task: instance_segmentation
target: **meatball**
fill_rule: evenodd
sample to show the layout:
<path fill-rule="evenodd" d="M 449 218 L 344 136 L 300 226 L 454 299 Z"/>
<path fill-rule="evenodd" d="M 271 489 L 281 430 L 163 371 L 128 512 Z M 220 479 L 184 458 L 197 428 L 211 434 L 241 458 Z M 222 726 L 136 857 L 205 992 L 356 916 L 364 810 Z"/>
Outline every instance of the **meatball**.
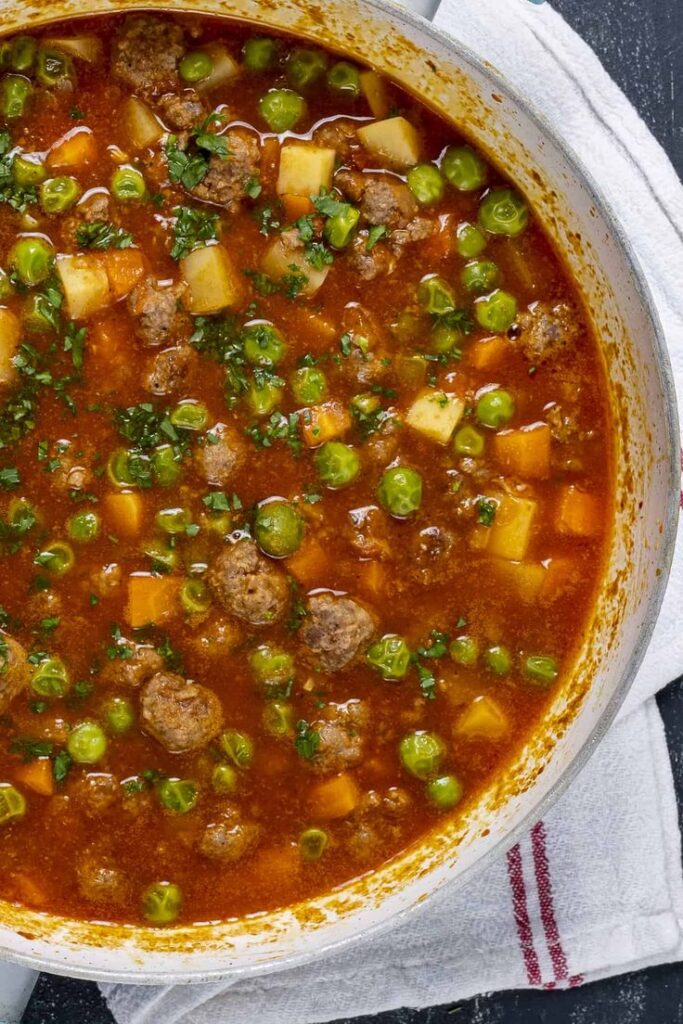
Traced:
<path fill-rule="evenodd" d="M 226 158 L 215 154 L 210 158 L 208 172 L 204 178 L 191 192 L 198 198 L 222 206 L 233 212 L 246 196 L 246 188 L 251 179 L 258 178 L 261 155 L 257 139 L 250 133 L 242 129 L 231 129 L 221 137 L 228 143 L 228 154 Z"/>
<path fill-rule="evenodd" d="M 361 203 L 361 213 L 366 223 L 374 225 L 384 225 L 391 230 L 406 227 L 418 213 L 418 204 L 407 185 L 390 175 L 369 175 L 343 170 L 335 176 L 335 184 L 354 201 Z"/>
<path fill-rule="evenodd" d="M 435 583 L 442 582 L 459 570 L 458 561 L 454 556 L 456 539 L 453 533 L 438 526 L 429 526 L 418 533 L 411 545 L 409 574 L 412 580 L 422 585 L 429 586 Z"/>
<path fill-rule="evenodd" d="M 76 236 L 78 229 L 84 225 L 99 222 L 108 222 L 110 218 L 110 202 L 108 194 L 103 191 L 92 191 L 80 200 L 69 216 L 65 217 L 61 223 L 62 236 L 68 248 L 77 243 Z"/>
<path fill-rule="evenodd" d="M 396 264 L 396 258 L 386 245 L 376 244 L 371 250 L 367 250 L 367 239 L 361 236 L 357 236 L 348 252 L 347 259 L 347 265 L 362 281 L 370 281 L 380 276 L 392 273 Z"/>
<path fill-rule="evenodd" d="M 204 480 L 210 485 L 222 487 L 228 484 L 243 461 L 245 453 L 244 442 L 234 429 L 220 422 L 208 434 L 205 444 L 195 450 L 194 461 L 195 467 Z"/>
<path fill-rule="evenodd" d="M 289 592 L 286 576 L 278 567 L 259 551 L 254 542 L 244 539 L 222 551 L 208 574 L 209 582 L 220 603 L 233 614 L 255 625 L 270 624 L 281 618 L 287 605 Z"/>
<path fill-rule="evenodd" d="M 377 506 L 367 506 L 356 509 L 350 510 L 348 514 L 349 522 L 344 532 L 352 549 L 362 558 L 367 559 L 379 560 L 388 558 L 391 554 L 387 525 L 387 518 Z"/>
<path fill-rule="evenodd" d="M 350 701 L 345 704 L 330 704 L 326 706 L 319 720 L 312 723 L 311 728 L 319 735 L 320 741 L 312 762 L 312 767 L 320 772 L 338 773 L 359 764 L 363 756 L 364 738 L 360 730 L 368 724 L 369 714 L 367 706 L 360 701 Z"/>
<path fill-rule="evenodd" d="M 313 134 L 313 141 L 319 146 L 335 149 L 339 158 L 345 162 L 349 161 L 354 150 L 358 145 L 356 134 L 356 127 L 353 122 L 346 121 L 342 119 L 337 119 L 325 122 L 316 129 Z"/>
<path fill-rule="evenodd" d="M 413 242 L 420 241 L 430 237 L 435 232 L 436 227 L 435 223 L 427 218 L 416 216 L 403 228 L 399 228 L 392 232 L 389 241 L 390 246 L 395 253 L 399 254 L 404 246 Z"/>
<path fill-rule="evenodd" d="M 206 827 L 199 842 L 199 849 L 207 857 L 213 860 L 224 862 L 233 862 L 239 860 L 254 846 L 260 835 L 260 828 L 257 824 L 242 822 L 238 808 L 229 806 L 216 821 L 209 823 Z"/>
<path fill-rule="evenodd" d="M 92 483 L 92 473 L 87 464 L 87 457 L 81 449 L 76 450 L 70 441 L 59 441 L 54 445 L 50 458 L 54 455 L 56 468 L 50 475 L 50 480 L 52 485 L 62 491 L 83 491 Z"/>
<path fill-rule="evenodd" d="M 112 46 L 112 74 L 136 91 L 147 97 L 170 91 L 178 84 L 177 67 L 185 51 L 183 31 L 180 26 L 166 19 L 162 20 L 148 15 L 127 17 Z"/>
<path fill-rule="evenodd" d="M 146 277 L 139 282 L 129 295 L 127 301 L 128 309 L 136 321 L 135 332 L 145 347 L 157 347 L 177 340 L 179 336 L 188 334 L 188 319 L 179 306 L 185 286 L 180 283 L 168 286 L 162 285 L 153 277 Z"/>
<path fill-rule="evenodd" d="M 323 669 L 328 672 L 333 672 L 343 668 L 353 660 L 362 648 L 370 641 L 375 629 L 375 622 L 369 611 L 348 596 L 336 596 L 330 593 L 319 593 L 309 599 L 308 613 L 300 632 L 303 642 L 316 654 Z"/>
<path fill-rule="evenodd" d="M 185 679 L 180 675 L 162 671 L 153 676 L 144 686 L 141 695 L 141 721 L 145 730 L 171 753 L 182 753 L 199 749 L 207 745 L 221 730 L 223 718 L 221 703 L 215 693 L 205 687 Z"/>
<path fill-rule="evenodd" d="M 194 90 L 188 90 L 179 95 L 173 94 L 162 97 L 158 104 L 160 115 L 166 124 L 175 131 L 188 131 L 200 123 L 205 118 L 206 110 L 202 101 Z"/>
<path fill-rule="evenodd" d="M 80 856 L 76 869 L 76 875 L 78 887 L 81 896 L 89 902 L 113 905 L 120 905 L 126 902 L 130 894 L 130 882 L 124 873 L 116 867 L 106 855 L 95 850 L 87 850 Z"/>
<path fill-rule="evenodd" d="M 4 713 L 21 691 L 28 686 L 30 671 L 26 653 L 23 647 L 15 640 L 3 632 L 0 632 L 0 713 Z"/>
<path fill-rule="evenodd" d="M 535 364 L 541 364 L 575 344 L 580 332 L 580 325 L 575 311 L 569 304 L 562 302 L 553 305 L 543 302 L 536 302 L 531 305 L 528 310 L 520 314 L 517 321 L 519 333 L 517 343 L 528 360 Z"/>
<path fill-rule="evenodd" d="M 406 815 L 412 806 L 409 794 L 404 790 L 392 786 L 383 796 L 372 789 L 362 797 L 352 819 L 348 822 L 351 832 L 348 842 L 348 849 L 355 859 L 362 862 L 377 856 L 401 835 L 401 826 L 398 820 Z"/>
<path fill-rule="evenodd" d="M 124 649 L 132 652 L 130 657 L 117 657 L 107 661 L 100 674 L 101 681 L 108 684 L 133 688 L 138 688 L 163 669 L 164 665 L 164 659 L 152 646 L 137 645 L 133 648 L 129 647 Z"/>
<path fill-rule="evenodd" d="M 117 563 L 107 563 L 91 573 L 89 577 L 89 586 L 99 597 L 106 597 L 115 593 L 122 583 L 123 573 L 121 566 Z"/>
<path fill-rule="evenodd" d="M 90 773 L 79 778 L 69 787 L 69 794 L 84 812 L 87 817 L 98 818 L 113 806 L 120 797 L 120 787 L 115 777 L 111 774 L 99 773 Z"/>
<path fill-rule="evenodd" d="M 162 350 L 154 356 L 150 362 L 149 367 L 144 379 L 144 386 L 146 390 L 157 396 L 170 395 L 186 384 L 195 364 L 196 352 L 187 344 Z"/>

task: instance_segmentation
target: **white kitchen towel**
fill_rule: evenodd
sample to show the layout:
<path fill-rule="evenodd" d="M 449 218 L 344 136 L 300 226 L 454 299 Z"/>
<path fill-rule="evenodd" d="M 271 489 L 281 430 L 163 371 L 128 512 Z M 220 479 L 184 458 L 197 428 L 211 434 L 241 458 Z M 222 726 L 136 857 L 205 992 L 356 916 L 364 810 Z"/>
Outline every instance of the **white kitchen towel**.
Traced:
<path fill-rule="evenodd" d="M 519 844 L 461 891 L 441 894 L 393 930 L 306 966 L 249 980 L 153 990 L 129 986 L 102 986 L 108 1004 L 120 1024 L 276 1024 L 311 1024 L 407 1006 L 414 1007 L 450 1002 L 481 992 L 519 987 L 565 987 L 652 964 L 683 959 L 683 881 L 678 820 L 670 764 L 658 710 L 650 695 L 683 673 L 683 552 L 680 540 L 669 590 L 650 649 L 620 718 L 582 773 L 552 811 Z M 443 0 L 435 22 L 492 63 L 553 122 L 602 187 L 632 241 L 651 284 L 669 344 L 679 395 L 683 395 L 683 190 L 665 154 L 590 50 L 550 7 L 521 0 Z"/>

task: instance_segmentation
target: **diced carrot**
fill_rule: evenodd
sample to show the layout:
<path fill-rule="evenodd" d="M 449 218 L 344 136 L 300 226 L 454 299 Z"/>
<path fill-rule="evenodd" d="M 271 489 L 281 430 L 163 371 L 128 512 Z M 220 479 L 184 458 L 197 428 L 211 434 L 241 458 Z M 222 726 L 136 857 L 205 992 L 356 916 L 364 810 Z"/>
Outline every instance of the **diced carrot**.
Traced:
<path fill-rule="evenodd" d="M 295 554 L 287 560 L 287 568 L 297 581 L 309 587 L 320 582 L 324 578 L 326 571 L 329 567 L 329 560 L 326 552 L 318 541 L 312 538 L 307 538 Z"/>
<path fill-rule="evenodd" d="M 306 215 L 315 213 L 315 208 L 309 197 L 290 194 L 286 194 L 281 197 L 283 205 L 285 218 L 287 223 L 293 222 Z"/>
<path fill-rule="evenodd" d="M 467 363 L 478 370 L 489 370 L 495 368 L 503 359 L 510 349 L 510 345 L 507 339 L 501 335 L 496 335 L 479 339 L 467 349 Z"/>
<path fill-rule="evenodd" d="M 141 496 L 135 492 L 117 492 L 106 495 L 104 502 L 105 511 L 112 528 L 118 535 L 127 539 L 133 539 L 139 536 L 142 524 L 143 505 Z"/>
<path fill-rule="evenodd" d="M 385 566 L 380 562 L 376 560 L 368 560 L 359 564 L 359 581 L 360 585 L 367 595 L 375 598 L 380 597 L 385 593 L 387 584 L 387 575 Z"/>
<path fill-rule="evenodd" d="M 125 611 L 126 622 L 134 629 L 147 625 L 160 623 L 173 616 L 177 609 L 178 581 L 175 577 L 144 575 L 130 575 L 128 582 L 128 598 Z"/>
<path fill-rule="evenodd" d="M 494 453 L 504 472 L 526 479 L 547 479 L 550 473 L 551 432 L 548 423 L 536 423 L 522 428 L 502 431 L 494 435 L 493 442 Z"/>
<path fill-rule="evenodd" d="M 113 296 L 117 300 L 129 294 L 145 271 L 145 262 L 143 254 L 139 249 L 130 248 L 119 250 L 110 250 L 103 254 L 103 258 Z"/>
<path fill-rule="evenodd" d="M 309 808 L 313 816 L 324 820 L 342 818 L 347 816 L 356 808 L 360 796 L 357 784 L 352 776 L 347 773 L 343 773 L 321 782 L 314 786 L 309 795 Z"/>
<path fill-rule="evenodd" d="M 73 168 L 92 163 L 97 159 L 98 152 L 95 138 L 90 128 L 79 126 L 69 131 L 51 147 L 46 160 L 47 165 L 50 169 Z"/>
<path fill-rule="evenodd" d="M 49 796 L 54 793 L 54 778 L 52 768 L 52 763 L 49 757 L 43 757 L 26 764 L 19 765 L 15 770 L 14 774 L 17 781 L 40 795 Z"/>
<path fill-rule="evenodd" d="M 302 431 L 305 444 L 309 447 L 316 447 L 328 441 L 344 434 L 351 427 L 351 417 L 346 407 L 339 402 L 333 400 L 318 406 L 313 406 L 304 414 Z"/>
<path fill-rule="evenodd" d="M 556 529 L 560 534 L 581 537 L 591 537 L 602 533 L 601 505 L 598 499 L 593 495 L 580 490 L 575 485 L 568 485 L 562 488 L 557 504 L 556 513 Z"/>

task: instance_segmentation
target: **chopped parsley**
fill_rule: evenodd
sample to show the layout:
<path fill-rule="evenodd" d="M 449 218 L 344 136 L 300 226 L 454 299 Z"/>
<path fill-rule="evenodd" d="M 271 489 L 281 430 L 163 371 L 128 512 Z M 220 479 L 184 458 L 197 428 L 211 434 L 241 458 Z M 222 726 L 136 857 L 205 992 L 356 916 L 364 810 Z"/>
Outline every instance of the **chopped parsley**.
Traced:
<path fill-rule="evenodd" d="M 75 369 L 79 370 L 83 367 L 84 349 L 88 330 L 84 327 L 78 328 L 74 322 L 70 321 L 67 326 L 64 341 L 64 352 L 71 352 L 72 362 Z"/>
<path fill-rule="evenodd" d="M 0 469 L 0 489 L 7 491 L 11 490 L 19 486 L 21 482 L 21 479 L 19 471 L 16 467 L 7 467 Z"/>
<path fill-rule="evenodd" d="M 297 413 L 286 415 L 278 411 L 274 411 L 264 423 L 256 423 L 247 427 L 245 432 L 259 449 L 271 448 L 276 440 L 285 440 L 295 455 L 300 454 L 302 447 L 298 429 L 299 417 Z"/>
<path fill-rule="evenodd" d="M 369 253 L 379 241 L 388 234 L 388 228 L 383 224 L 370 226 L 365 247 Z"/>
<path fill-rule="evenodd" d="M 311 760 L 315 756 L 320 744 L 320 735 L 317 731 L 313 730 L 305 720 L 301 719 L 296 723 L 296 732 L 294 740 L 294 745 L 299 756 L 307 760 Z"/>
<path fill-rule="evenodd" d="M 83 248 L 95 250 L 106 250 L 112 248 L 123 249 L 131 247 L 133 243 L 133 237 L 131 233 L 116 227 L 112 223 L 99 220 L 91 223 L 86 223 L 79 226 L 76 231 L 75 236 L 77 244 Z"/>
<path fill-rule="evenodd" d="M 0 203 L 5 203 L 19 213 L 24 213 L 29 205 L 36 203 L 38 198 L 36 188 L 32 186 L 22 186 L 15 181 L 12 171 L 14 156 L 12 152 L 12 142 L 10 134 L 7 130 L 0 130 Z"/>
<path fill-rule="evenodd" d="M 187 149 L 179 148 L 177 135 L 170 135 L 165 147 L 170 181 L 175 184 L 180 183 L 190 191 L 203 181 L 208 173 L 210 157 L 215 155 L 221 159 L 226 159 L 230 153 L 227 138 L 209 131 L 210 124 L 223 121 L 222 115 L 213 112 L 204 122 L 191 133 Z"/>
<path fill-rule="evenodd" d="M 480 498 L 476 500 L 477 518 L 476 522 L 488 528 L 492 526 L 494 521 L 497 509 L 497 503 L 494 499 Z"/>
<path fill-rule="evenodd" d="M 170 254 L 174 260 L 181 260 L 196 248 L 209 241 L 217 240 L 219 229 L 219 214 L 187 206 L 178 206 L 174 210 L 175 221 L 173 227 L 173 244 Z"/>

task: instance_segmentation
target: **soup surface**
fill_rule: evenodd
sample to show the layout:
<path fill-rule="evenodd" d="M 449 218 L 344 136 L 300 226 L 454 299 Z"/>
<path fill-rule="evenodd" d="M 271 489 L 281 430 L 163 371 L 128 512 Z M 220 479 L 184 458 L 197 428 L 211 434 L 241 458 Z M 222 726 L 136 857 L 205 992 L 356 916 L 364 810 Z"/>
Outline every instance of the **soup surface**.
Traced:
<path fill-rule="evenodd" d="M 115 921 L 213 920 L 272 908 L 324 891 L 376 867 L 479 796 L 539 723 L 553 689 L 561 685 L 589 618 L 611 518 L 610 422 L 599 350 L 568 278 L 523 198 L 446 123 L 372 72 L 288 38 L 256 36 L 242 25 L 137 14 L 61 25 L 0 43 L 0 812 L 0 896 L 39 909 Z"/>

